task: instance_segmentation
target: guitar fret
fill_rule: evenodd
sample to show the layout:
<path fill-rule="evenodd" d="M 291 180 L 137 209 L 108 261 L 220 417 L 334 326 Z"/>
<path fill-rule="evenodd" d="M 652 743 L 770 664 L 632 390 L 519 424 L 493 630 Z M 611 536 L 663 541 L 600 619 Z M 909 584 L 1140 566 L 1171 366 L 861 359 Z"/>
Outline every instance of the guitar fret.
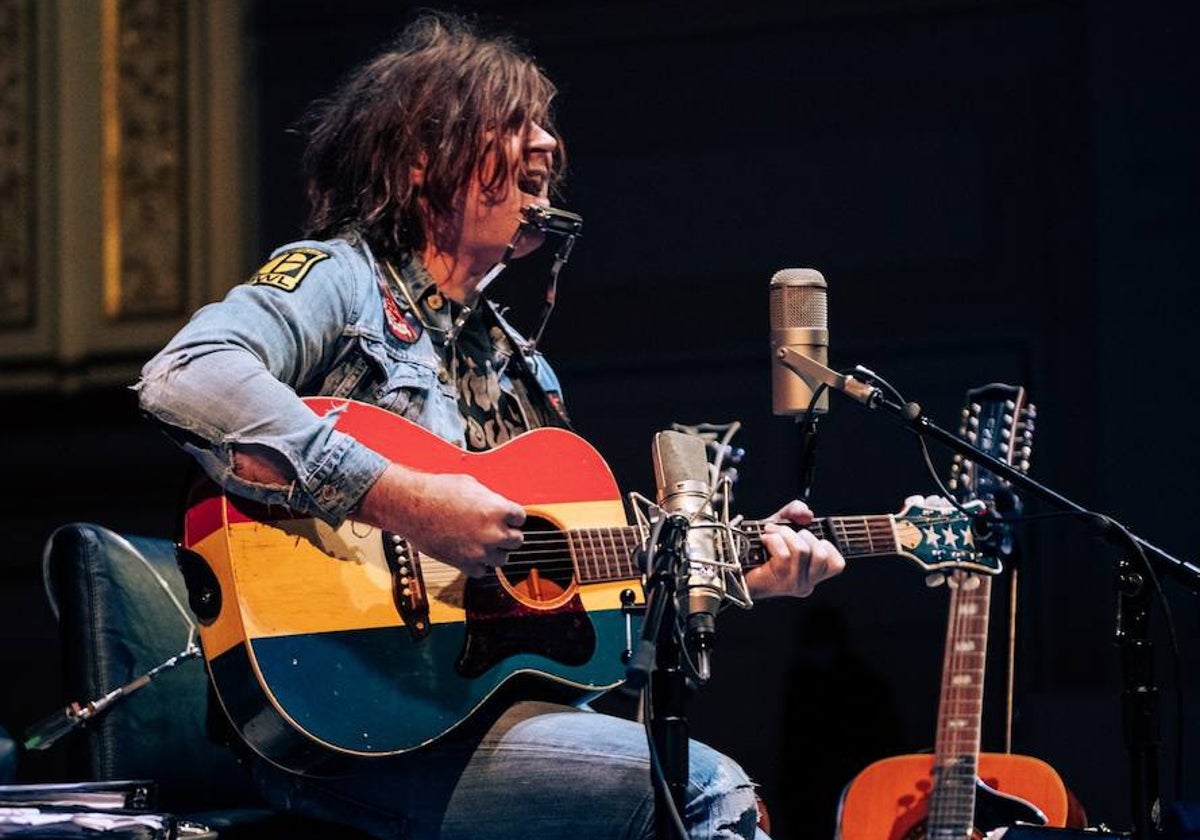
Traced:
<path fill-rule="evenodd" d="M 567 551 L 575 571 L 576 579 L 582 582 L 586 582 L 589 577 L 588 570 L 586 564 L 587 560 L 586 556 L 581 556 L 577 549 L 577 540 L 572 532 L 568 531 L 563 533 L 566 539 Z"/>
<path fill-rule="evenodd" d="M 596 550 L 598 575 L 602 574 L 604 579 L 611 579 L 612 575 L 611 568 L 610 554 L 604 540 L 604 534 L 602 530 L 597 529 L 593 529 L 592 534 L 592 540 Z M 601 573 L 599 567 L 602 560 L 603 564 L 603 573 Z"/>
<path fill-rule="evenodd" d="M 604 556 L 604 569 L 607 580 L 613 580 L 612 571 L 612 565 L 608 556 L 608 552 L 604 550 L 604 544 L 600 543 L 600 553 L 603 558 Z"/>
<path fill-rule="evenodd" d="M 882 546 L 886 545 L 890 542 L 891 534 L 891 529 L 883 525 L 885 524 L 874 520 L 865 520 L 865 525 L 868 536 L 869 545 L 869 549 L 872 554 L 881 553 Z"/>
<path fill-rule="evenodd" d="M 609 527 L 589 529 L 578 529 L 566 532 L 580 583 L 595 583 L 636 578 L 639 574 L 633 554 L 640 543 L 636 535 L 636 529 L 628 526 L 620 527 Z"/>
<path fill-rule="evenodd" d="M 607 579 L 607 565 L 602 551 L 597 551 L 596 537 L 596 533 L 595 529 L 586 529 L 585 533 L 586 537 L 588 552 L 592 558 L 595 570 L 594 576 L 594 580 L 599 581 Z"/>
<path fill-rule="evenodd" d="M 586 529 L 588 550 L 592 558 L 594 569 L 593 581 L 602 581 L 608 578 L 606 553 L 603 546 L 603 542 L 598 529 Z"/>
<path fill-rule="evenodd" d="M 625 538 L 623 556 L 627 565 L 630 577 L 636 577 L 641 573 L 638 554 L 641 544 L 641 537 L 640 532 L 635 529 L 628 529 L 625 533 Z"/>
<path fill-rule="evenodd" d="M 895 527 L 895 518 L 890 516 L 878 524 L 885 537 L 884 542 L 886 544 L 888 552 L 898 552 L 901 548 Z"/>
<path fill-rule="evenodd" d="M 592 580 L 597 581 L 603 579 L 603 572 L 601 568 L 601 559 L 594 550 L 591 530 L 586 530 L 581 535 L 584 541 L 584 548 L 585 552 L 589 558 L 592 571 Z"/>
<path fill-rule="evenodd" d="M 854 544 L 844 519 L 836 519 L 831 522 L 832 527 L 832 531 L 836 536 L 836 541 L 844 545 L 852 547 Z M 859 549 L 861 553 L 861 543 Z"/>
<path fill-rule="evenodd" d="M 605 529 L 607 538 L 607 544 L 605 548 L 606 555 L 611 554 L 617 564 L 617 573 L 623 575 L 624 570 L 620 564 L 621 554 L 616 542 L 616 536 L 615 531 L 612 527 Z"/>
<path fill-rule="evenodd" d="M 584 535 L 579 532 L 571 532 L 571 544 L 575 549 L 576 555 L 578 559 L 576 563 L 583 571 L 584 576 L 590 581 L 595 580 L 596 572 L 597 571 L 594 567 L 595 559 L 589 551 L 586 542 L 584 542 Z"/>

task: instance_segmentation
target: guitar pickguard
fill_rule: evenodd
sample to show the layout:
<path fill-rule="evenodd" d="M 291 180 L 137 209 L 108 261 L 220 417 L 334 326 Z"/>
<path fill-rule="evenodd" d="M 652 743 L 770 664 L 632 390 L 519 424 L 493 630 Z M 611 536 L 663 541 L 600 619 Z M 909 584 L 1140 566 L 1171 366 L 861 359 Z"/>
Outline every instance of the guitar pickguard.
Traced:
<path fill-rule="evenodd" d="M 975 817 L 971 835 L 973 840 L 981 840 L 997 828 L 1021 824 L 1044 826 L 1048 823 L 1046 815 L 1032 804 L 1018 797 L 997 791 L 982 779 L 976 779 Z M 901 835 L 902 840 L 958 840 L 959 838 L 941 837 L 928 834 L 928 821 L 923 818 Z M 995 785 L 997 780 L 989 780 Z"/>
<path fill-rule="evenodd" d="M 470 678 L 478 677 L 503 660 L 519 654 L 534 654 L 564 665 L 580 665 L 590 660 L 596 651 L 596 633 L 582 601 L 572 567 L 561 562 L 512 562 L 480 578 L 467 580 L 464 596 L 466 634 L 463 651 L 455 667 L 460 675 Z M 541 517 L 529 516 L 523 526 L 527 543 L 563 538 L 556 525 Z"/>
<path fill-rule="evenodd" d="M 596 649 L 596 633 L 577 593 L 563 604 L 548 611 L 534 609 L 516 600 L 490 576 L 477 580 L 469 580 L 465 591 L 466 633 L 463 650 L 454 668 L 461 676 L 472 678 L 480 676 L 505 659 L 520 654 L 534 654 L 564 665 L 582 665 L 591 659 Z"/>

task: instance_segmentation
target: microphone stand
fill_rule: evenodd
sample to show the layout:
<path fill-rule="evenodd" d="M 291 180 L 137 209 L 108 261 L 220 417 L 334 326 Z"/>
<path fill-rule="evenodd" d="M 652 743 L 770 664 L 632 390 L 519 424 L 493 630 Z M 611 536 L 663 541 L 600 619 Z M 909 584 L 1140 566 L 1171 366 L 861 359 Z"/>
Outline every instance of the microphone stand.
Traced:
<path fill-rule="evenodd" d="M 809 504 L 814 481 L 819 419 L 819 415 L 810 410 L 798 420 L 800 432 L 800 455 L 798 472 L 800 477 L 801 485 L 799 499 Z"/>
<path fill-rule="evenodd" d="M 649 719 L 652 778 L 655 796 L 655 837 L 666 838 L 677 835 L 684 840 L 683 827 L 679 820 L 686 806 L 686 791 L 689 772 L 688 727 L 686 715 L 687 681 L 679 644 L 674 631 L 677 620 L 676 583 L 681 565 L 686 562 L 686 538 L 689 527 L 687 516 L 672 513 L 663 520 L 651 554 L 648 558 L 645 614 L 640 643 L 627 668 L 627 685 L 640 691 L 650 679 Z"/>
<path fill-rule="evenodd" d="M 1116 640 L 1122 647 L 1123 682 L 1122 713 L 1126 747 L 1130 755 L 1130 789 L 1135 838 L 1148 840 L 1157 832 L 1161 808 L 1158 773 L 1158 691 L 1154 682 L 1153 649 L 1148 630 L 1149 593 L 1145 575 L 1124 556 L 1116 565 L 1116 585 L 1118 601 Z M 989 455 L 956 435 L 932 423 L 916 402 L 897 403 L 886 398 L 882 390 L 866 381 L 839 373 L 787 347 L 781 347 L 777 353 L 779 361 L 811 384 L 823 384 L 873 409 L 884 409 L 920 436 L 934 439 L 1001 478 L 1060 509 L 1098 523 L 1104 540 L 1138 556 L 1200 595 L 1200 566 L 1173 556 L 1137 536 L 1112 519 L 1088 509 L 1033 479 L 1009 464 Z"/>

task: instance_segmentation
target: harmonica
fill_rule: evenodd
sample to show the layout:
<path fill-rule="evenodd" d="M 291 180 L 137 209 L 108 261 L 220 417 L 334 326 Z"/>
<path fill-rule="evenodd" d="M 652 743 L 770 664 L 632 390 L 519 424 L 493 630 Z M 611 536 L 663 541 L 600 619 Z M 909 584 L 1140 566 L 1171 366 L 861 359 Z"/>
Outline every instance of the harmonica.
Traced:
<path fill-rule="evenodd" d="M 577 214 L 557 208 L 534 205 L 529 205 L 523 209 L 525 223 L 532 225 L 540 232 L 566 236 L 580 237 L 582 228 L 582 217 Z"/>

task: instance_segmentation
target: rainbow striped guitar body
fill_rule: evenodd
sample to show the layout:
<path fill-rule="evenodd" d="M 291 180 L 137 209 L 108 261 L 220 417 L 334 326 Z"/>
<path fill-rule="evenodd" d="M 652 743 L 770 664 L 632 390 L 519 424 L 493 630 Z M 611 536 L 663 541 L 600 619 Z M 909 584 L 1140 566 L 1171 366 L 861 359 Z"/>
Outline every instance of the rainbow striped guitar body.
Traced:
<path fill-rule="evenodd" d="M 292 769 L 309 770 L 337 758 L 395 754 L 426 744 L 463 721 L 503 684 L 522 674 L 537 673 L 543 686 L 576 697 L 605 691 L 624 678 L 625 621 L 619 596 L 636 580 L 624 507 L 611 471 L 593 447 L 569 432 L 544 428 L 484 454 L 467 453 L 391 413 L 360 403 L 313 399 L 305 400 L 317 412 L 345 406 L 337 426 L 388 457 L 427 472 L 467 473 L 527 508 L 526 532 L 587 527 L 586 536 L 598 550 L 588 556 L 595 572 L 623 557 L 621 579 L 576 583 L 562 537 L 556 541 L 561 557 L 524 565 L 511 559 L 506 572 L 476 580 L 413 550 L 402 537 L 350 522 L 335 531 L 320 521 L 258 507 L 209 487 L 193 497 L 186 513 L 183 545 L 193 553 L 184 563 L 192 608 L 202 620 L 200 635 L 212 681 L 226 715 L 250 746 L 271 761 Z M 612 524 L 614 536 L 604 545 L 605 526 Z"/>
<path fill-rule="evenodd" d="M 565 429 L 537 429 L 485 453 L 467 453 L 386 410 L 353 401 L 311 398 L 304 400 L 315 412 L 336 417 L 337 427 L 395 462 L 430 473 L 465 473 L 525 507 L 524 543 L 503 566 L 476 580 L 416 550 L 403 536 L 349 521 L 335 530 L 318 520 L 246 502 L 207 484 L 197 486 L 186 509 L 180 559 L 212 684 L 225 715 L 249 747 L 271 762 L 298 772 L 326 771 L 345 762 L 404 753 L 436 740 L 476 715 L 498 694 L 581 699 L 612 689 L 624 679 L 627 639 L 640 633 L 640 620 L 625 613 L 622 600 L 642 595 L 639 555 L 643 530 L 629 525 L 612 471 L 589 443 Z M 905 556 L 927 570 L 967 567 L 988 574 L 990 559 L 975 550 L 970 518 L 957 510 L 910 504 L 900 515 L 817 519 L 808 529 L 836 541 L 844 556 Z M 747 567 L 766 559 L 758 537 L 766 522 L 741 522 Z"/>

